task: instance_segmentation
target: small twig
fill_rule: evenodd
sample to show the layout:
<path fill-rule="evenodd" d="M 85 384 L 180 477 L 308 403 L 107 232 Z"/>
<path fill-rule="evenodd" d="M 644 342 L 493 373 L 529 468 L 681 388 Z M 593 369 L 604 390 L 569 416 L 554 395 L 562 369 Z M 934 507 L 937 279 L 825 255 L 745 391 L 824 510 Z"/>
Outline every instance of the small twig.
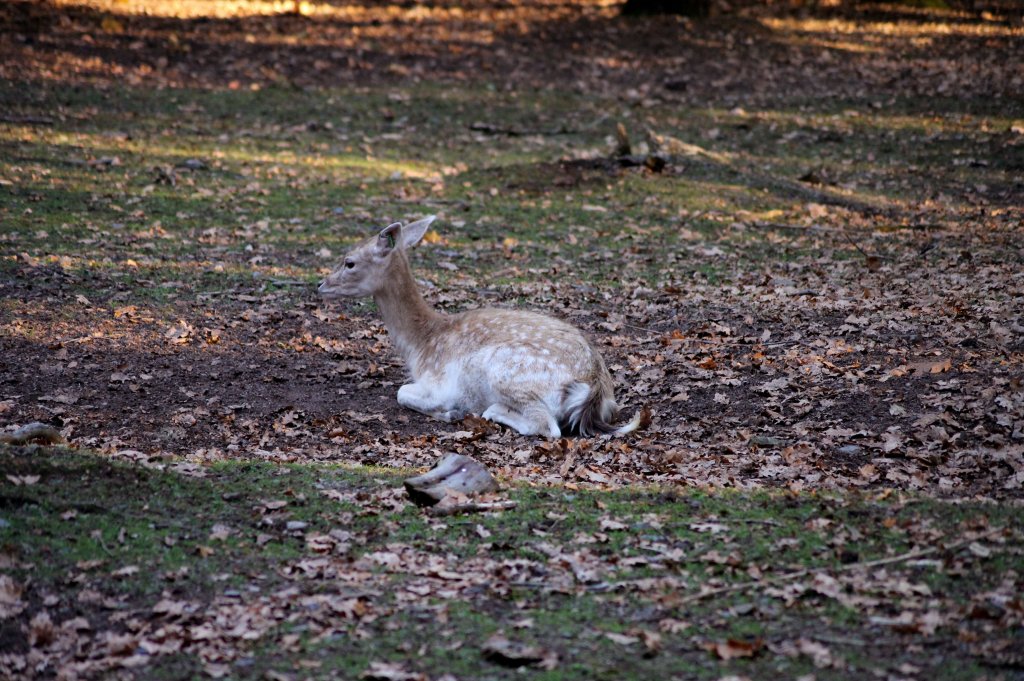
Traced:
<path fill-rule="evenodd" d="M 92 342 L 100 340 L 114 340 L 105 336 L 89 336 L 85 336 L 79 337 L 62 340 L 59 342 L 66 343 L 85 343 Z"/>
<path fill-rule="evenodd" d="M 54 118 L 43 116 L 20 116 L 4 115 L 0 117 L 0 122 L 19 124 L 52 125 L 54 124 Z"/>
<path fill-rule="evenodd" d="M 751 224 L 755 227 L 765 229 L 775 229 L 816 232 L 833 233 L 844 232 L 845 230 L 823 226 L 818 224 L 804 225 L 757 221 Z"/>
<path fill-rule="evenodd" d="M 469 129 L 473 131 L 480 132 L 491 135 L 504 135 L 512 137 L 534 135 L 551 136 L 575 134 L 575 131 L 563 127 L 555 130 L 522 130 L 494 125 L 480 122 L 470 124 Z"/>
<path fill-rule="evenodd" d="M 995 535 L 1003 531 L 1003 528 L 994 528 L 976 537 L 965 538 L 947 545 L 916 549 L 899 555 L 867 561 L 852 563 L 835 568 L 809 568 L 762 580 L 745 582 L 714 588 L 680 599 L 675 605 L 681 606 L 700 601 L 713 596 L 791 581 L 810 575 L 832 572 L 845 572 L 902 562 L 944 551 L 952 551 L 972 542 Z"/>
<path fill-rule="evenodd" d="M 622 323 L 622 327 L 623 326 L 636 330 L 642 331 L 653 334 L 658 334 L 658 332 L 648 328 L 636 325 L 626 323 Z"/>
<path fill-rule="evenodd" d="M 517 501 L 508 500 L 507 501 L 485 502 L 471 502 L 449 506 L 436 506 L 427 509 L 427 513 L 432 516 L 441 517 L 469 513 L 508 510 L 517 507 Z"/>
<path fill-rule="evenodd" d="M 809 633 L 807 638 L 825 643 L 837 645 L 843 645 L 861 647 L 868 645 L 867 641 L 857 638 L 834 636 L 826 634 L 819 634 Z M 876 645 L 876 641 L 871 641 L 872 645 Z"/>
<path fill-rule="evenodd" d="M 926 244 L 919 249 L 918 253 L 919 257 L 923 257 L 932 250 L 940 243 L 940 239 L 937 237 L 932 237 Z"/>
<path fill-rule="evenodd" d="M 464 199 L 446 199 L 433 198 L 429 199 L 424 199 L 420 202 L 425 205 L 453 205 L 465 210 L 469 210 L 469 204 Z"/>
<path fill-rule="evenodd" d="M 97 542 L 103 551 L 109 556 L 114 556 L 110 549 L 106 546 L 101 533 L 97 535 L 96 534 L 95 538 Z"/>
<path fill-rule="evenodd" d="M 844 229 L 842 233 L 845 239 L 859 252 L 866 258 L 873 257 L 869 254 L 856 242 L 850 236 Z"/>

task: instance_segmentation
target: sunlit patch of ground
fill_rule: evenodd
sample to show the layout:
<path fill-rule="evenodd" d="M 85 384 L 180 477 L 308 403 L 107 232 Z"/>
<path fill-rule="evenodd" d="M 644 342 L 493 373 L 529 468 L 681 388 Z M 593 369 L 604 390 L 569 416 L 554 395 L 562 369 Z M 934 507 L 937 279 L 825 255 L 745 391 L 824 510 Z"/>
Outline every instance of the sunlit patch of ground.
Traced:
<path fill-rule="evenodd" d="M 11 79 L 31 74 L 46 80 L 248 89 L 277 84 L 305 87 L 385 80 L 406 81 L 493 82 L 503 86 L 626 92 L 633 100 L 652 96 L 681 98 L 689 102 L 773 100 L 780 92 L 811 97 L 841 92 L 843 96 L 941 94 L 1007 97 L 1021 89 L 1020 45 L 1024 28 L 1009 10 L 955 12 L 868 4 L 854 11 L 824 7 L 801 18 L 774 15 L 756 3 L 738 5 L 733 13 L 700 23 L 673 17 L 618 19 L 618 5 L 608 2 L 553 2 L 421 4 L 250 2 L 121 2 L 93 0 L 41 5 L 33 11 L 27 3 L 15 3 L 6 15 L 13 30 L 0 36 L 0 75 Z M 671 83 L 670 95 L 658 90 Z"/>

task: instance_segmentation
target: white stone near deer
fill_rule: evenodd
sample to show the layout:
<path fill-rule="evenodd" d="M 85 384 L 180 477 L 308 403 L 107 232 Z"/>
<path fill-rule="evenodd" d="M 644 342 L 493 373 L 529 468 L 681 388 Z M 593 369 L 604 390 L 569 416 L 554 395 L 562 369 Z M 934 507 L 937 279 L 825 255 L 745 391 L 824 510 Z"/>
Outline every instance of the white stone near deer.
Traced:
<path fill-rule="evenodd" d="M 536 434 L 556 438 L 567 432 L 587 436 L 598 434 L 622 435 L 640 427 L 641 413 L 621 427 L 609 425 L 619 411 L 613 396 L 613 381 L 600 354 L 578 329 L 553 317 L 525 311 L 490 308 L 477 309 L 455 314 L 444 314 L 432 308 L 421 296 L 409 266 L 407 250 L 419 242 L 436 216 L 431 216 L 404 226 L 396 222 L 348 253 L 340 267 L 320 283 L 319 293 L 326 298 L 373 296 L 388 331 L 414 379 L 399 389 L 397 397 L 399 404 L 443 421 L 459 420 L 471 412 L 527 435 Z"/>

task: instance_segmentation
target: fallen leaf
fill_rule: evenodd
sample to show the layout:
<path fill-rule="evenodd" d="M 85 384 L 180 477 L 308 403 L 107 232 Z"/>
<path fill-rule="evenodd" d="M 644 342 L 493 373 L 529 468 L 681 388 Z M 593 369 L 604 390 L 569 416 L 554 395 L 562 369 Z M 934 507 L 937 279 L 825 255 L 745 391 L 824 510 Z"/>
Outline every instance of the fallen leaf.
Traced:
<path fill-rule="evenodd" d="M 233 532 L 232 528 L 224 524 L 218 523 L 211 528 L 209 539 L 211 541 L 225 541 Z"/>
<path fill-rule="evenodd" d="M 77 403 L 79 399 L 79 394 L 70 390 L 62 389 L 51 394 L 45 395 L 38 398 L 38 401 L 50 401 L 69 405 Z"/>
<path fill-rule="evenodd" d="M 638 633 L 645 649 L 645 656 L 653 656 L 660 652 L 663 644 L 663 639 L 661 634 L 656 632 L 645 629 L 640 629 Z"/>
<path fill-rule="evenodd" d="M 626 523 L 606 516 L 600 520 L 600 529 L 603 531 L 615 531 L 626 530 L 630 526 Z"/>
<path fill-rule="evenodd" d="M 153 607 L 152 611 L 154 614 L 171 617 L 175 617 L 180 616 L 186 612 L 190 604 L 186 601 L 175 601 L 167 599 L 159 600 Z"/>
<path fill-rule="evenodd" d="M 817 668 L 826 668 L 834 665 L 834 661 L 831 652 L 827 647 L 820 643 L 809 639 L 801 639 L 797 640 L 797 648 L 800 654 L 810 657 Z"/>
<path fill-rule="evenodd" d="M 113 578 L 122 578 L 134 575 L 140 573 L 140 568 L 135 565 L 129 565 L 121 568 L 110 573 Z"/>
<path fill-rule="evenodd" d="M 11 576 L 4 574 L 0 574 L 0 620 L 7 619 L 21 613 L 27 605 L 21 600 L 22 588 Z"/>
<path fill-rule="evenodd" d="M 7 480 L 16 486 L 28 486 L 35 485 L 40 479 L 40 475 L 25 475 L 21 476 L 11 475 L 6 475 Z"/>
<path fill-rule="evenodd" d="M 122 22 L 112 16 L 107 15 L 101 21 L 101 27 L 104 32 L 119 34 L 124 32 L 124 26 Z"/>
<path fill-rule="evenodd" d="M 633 636 L 612 632 L 605 632 L 604 635 L 611 641 L 620 645 L 632 645 L 638 643 L 640 638 Z"/>
<path fill-rule="evenodd" d="M 31 647 L 36 648 L 45 647 L 54 641 L 56 637 L 56 629 L 49 614 L 45 611 L 42 611 L 33 616 L 29 623 L 29 643 Z"/>
<path fill-rule="evenodd" d="M 425 674 L 408 671 L 401 663 L 389 663 L 372 661 L 369 666 L 359 677 L 371 681 L 428 681 L 428 677 Z"/>
<path fill-rule="evenodd" d="M 678 634 L 690 628 L 691 624 L 688 622 L 671 618 L 666 618 L 658 621 L 658 626 L 661 631 L 671 634 Z"/>
<path fill-rule="evenodd" d="M 764 644 L 763 639 L 756 639 L 750 642 L 734 639 L 727 639 L 726 641 L 712 642 L 705 643 L 703 647 L 707 650 L 723 660 L 728 660 L 740 658 L 749 658 L 753 657 L 763 648 Z"/>
<path fill-rule="evenodd" d="M 974 555 L 978 557 L 985 558 L 989 557 L 992 553 L 991 549 L 977 542 L 973 542 L 968 545 L 968 550 Z"/>

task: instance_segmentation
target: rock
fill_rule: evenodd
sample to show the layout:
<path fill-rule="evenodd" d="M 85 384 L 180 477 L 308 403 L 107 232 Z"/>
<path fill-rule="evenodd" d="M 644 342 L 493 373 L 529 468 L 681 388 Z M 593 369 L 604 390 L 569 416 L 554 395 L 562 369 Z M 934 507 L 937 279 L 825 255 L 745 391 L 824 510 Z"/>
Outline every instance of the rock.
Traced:
<path fill-rule="evenodd" d="M 465 495 L 481 494 L 495 491 L 498 487 L 495 479 L 483 464 L 468 456 L 455 454 L 449 454 L 442 459 L 427 473 L 407 479 L 404 484 L 412 502 L 422 506 L 431 506 L 441 501 L 449 490 Z"/>
<path fill-rule="evenodd" d="M 12 433 L 0 434 L 0 443 L 15 445 L 22 445 L 34 442 L 49 445 L 66 443 L 63 437 L 54 427 L 38 422 L 33 422 L 19 428 Z"/>

